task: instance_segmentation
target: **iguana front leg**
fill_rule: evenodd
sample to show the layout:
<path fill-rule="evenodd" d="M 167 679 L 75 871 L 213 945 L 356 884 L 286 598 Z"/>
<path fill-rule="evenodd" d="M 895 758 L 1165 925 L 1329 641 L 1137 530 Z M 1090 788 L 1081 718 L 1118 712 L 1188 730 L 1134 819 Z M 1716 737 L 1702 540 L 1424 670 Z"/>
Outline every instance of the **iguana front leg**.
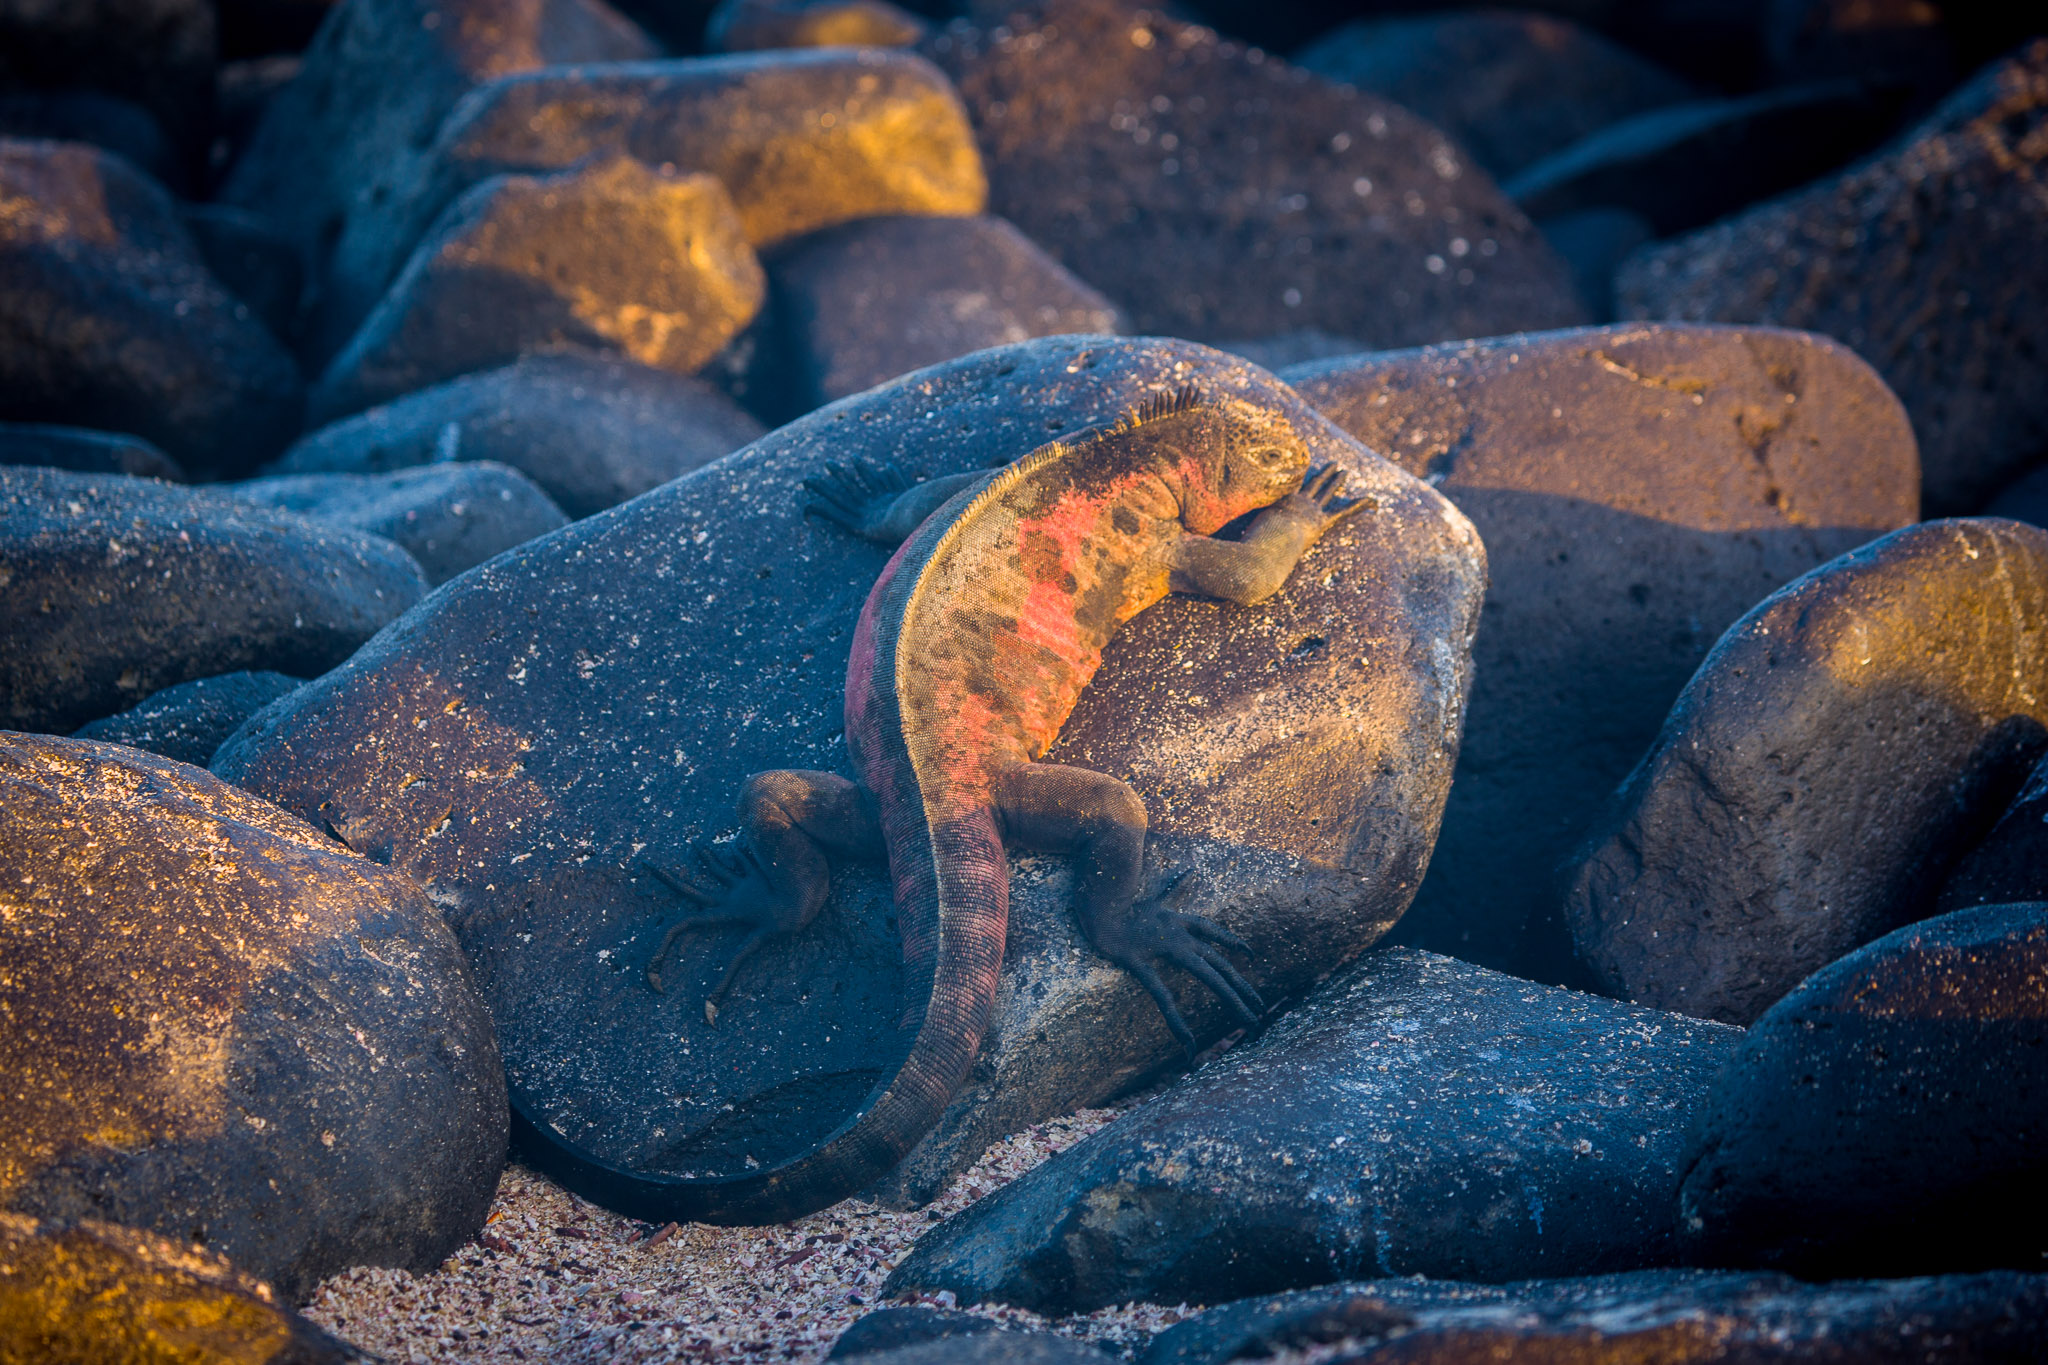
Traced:
<path fill-rule="evenodd" d="M 814 918 L 831 888 L 827 854 L 844 858 L 879 859 L 886 853 L 874 797 L 862 786 L 830 772 L 776 770 L 750 776 L 738 804 L 744 842 L 732 850 L 701 844 L 695 850 L 696 870 L 687 876 L 648 861 L 647 867 L 670 888 L 699 904 L 701 911 L 672 925 L 646 967 L 647 982 L 658 993 L 663 990 L 663 966 L 675 941 L 685 932 L 741 926 L 749 931 L 705 1002 L 706 1021 L 715 1024 L 719 1006 L 740 967 L 765 943 L 800 930 Z"/>
<path fill-rule="evenodd" d="M 1290 494 L 1258 513 L 1241 540 L 1231 541 L 1190 534 L 1173 545 L 1168 553 L 1169 584 L 1173 591 L 1210 596 L 1249 606 L 1277 593 L 1308 549 L 1338 522 L 1371 503 L 1363 498 L 1339 505 L 1345 471 L 1333 464 L 1309 472 L 1300 491 Z"/>

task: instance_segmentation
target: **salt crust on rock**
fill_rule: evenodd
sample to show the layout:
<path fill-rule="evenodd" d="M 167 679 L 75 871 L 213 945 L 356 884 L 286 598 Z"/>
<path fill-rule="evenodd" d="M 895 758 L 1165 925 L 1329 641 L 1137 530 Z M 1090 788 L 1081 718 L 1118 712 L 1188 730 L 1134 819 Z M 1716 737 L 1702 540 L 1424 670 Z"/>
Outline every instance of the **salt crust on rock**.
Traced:
<path fill-rule="evenodd" d="M 952 1291 L 963 1302 L 1001 1302 L 1057 1314 L 1131 1301 L 1211 1301 L 1371 1274 L 1507 1281 L 1549 1271 L 1595 1273 L 1672 1263 L 1678 1249 L 1673 1216 L 1690 1130 L 1712 1078 L 1742 1036 L 1738 1030 L 1524 981 L 1412 948 L 1374 951 L 1321 987 L 1254 1045 L 1236 1049 L 927 1235 L 889 1280 L 889 1293 Z"/>
<path fill-rule="evenodd" d="M 1475 647 L 1475 686 L 1464 741 L 1432 867 L 1395 939 L 1554 984 L 1590 985 L 1562 920 L 1559 872 L 1608 795 L 1653 741 L 1670 705 L 1721 632 L 1769 592 L 1833 557 L 1917 519 L 1919 469 L 1907 416 L 1870 367 L 1835 341 L 1776 329 L 1628 324 L 1350 357 L 1284 371 L 1305 398 L 1365 444 L 1433 483 L 1474 522 L 1489 547 L 1490 584 Z"/>
<path fill-rule="evenodd" d="M 131 707 L 160 689 L 195 678 L 257 667 L 309 678 L 337 664 L 422 595 L 427 587 L 417 563 L 390 541 L 233 499 L 217 492 L 110 474 L 92 475 L 29 467 L 0 467 L 0 640 L 0 725 L 60 732 Z"/>
<path fill-rule="evenodd" d="M 2048 533 L 2020 522 L 1961 518 L 1909 526 L 1822 566 L 1764 600 L 1725 633 L 1675 703 L 1655 743 L 1597 818 L 1569 876 L 1564 909 L 1579 952 L 1608 992 L 1691 1015 L 1748 1024 L 1804 977 L 1855 948 L 1931 911 L 1947 871 L 1999 814 L 2048 743 Z"/>
<path fill-rule="evenodd" d="M 986 180 L 956 92 L 936 70 L 913 54 L 875 49 L 812 49 L 678 60 L 560 67 L 505 77 L 479 89 L 452 111 L 420 165 L 415 184 L 351 217 L 334 251 L 331 306 L 337 321 L 365 316 L 434 218 L 468 188 L 495 174 L 556 171 L 606 156 L 628 155 L 656 168 L 714 175 L 729 189 L 749 241 L 759 249 L 834 224 L 883 214 L 978 214 L 986 204 Z"/>
<path fill-rule="evenodd" d="M 833 460 L 882 457 L 934 476 L 1016 458 L 1055 435 L 1190 383 L 1278 407 L 1321 459 L 1340 461 L 1372 508 L 1347 520 L 1305 559 L 1282 594 L 1253 610 L 1175 597 L 1126 627 L 1048 756 L 1130 780 L 1152 815 L 1149 886 L 1185 868 L 1201 891 L 1191 904 L 1251 940 L 1250 977 L 1275 998 L 1296 993 L 1383 932 L 1405 908 L 1427 857 L 1456 750 L 1483 559 L 1469 525 L 1442 498 L 1361 449 L 1261 370 L 1192 343 L 1067 336 L 982 352 L 830 406 L 706 469 L 467 574 L 334 672 L 253 720 L 216 755 L 217 772 L 335 829 L 352 847 L 411 872 L 430 888 L 469 953 L 496 1020 L 513 1085 L 543 1120 L 612 1161 L 643 1168 L 701 1172 L 792 1155 L 843 1119 L 896 1046 L 902 958 L 880 869 L 846 866 L 813 926 L 752 960 L 711 1028 L 701 1003 L 735 941 L 729 933 L 684 939 L 664 996 L 649 991 L 642 969 L 680 906 L 641 858 L 683 866 L 690 840 L 729 832 L 744 777 L 775 766 L 844 770 L 843 682 L 853 623 L 887 552 L 800 516 L 800 481 Z M 1175 1062 L 1179 1052 L 1141 986 L 1085 947 L 1070 912 L 1071 876 L 1062 859 L 1013 859 L 1008 959 L 980 1063 L 932 1136 L 900 1167 L 890 1198 L 925 1200 L 1000 1135 L 1121 1093 Z M 1182 1008 L 1205 1040 L 1227 1027 L 1220 1005 L 1184 980 Z"/>
<path fill-rule="evenodd" d="M 432 1266 L 478 1228 L 508 1141 L 503 1075 L 490 1024 L 455 942 L 416 883 L 357 857 L 290 815 L 195 768 L 122 747 L 48 736 L 0 735 L 0 1014 L 0 1209 L 46 1218 L 98 1218 L 198 1240 L 292 1296 L 353 1263 Z"/>

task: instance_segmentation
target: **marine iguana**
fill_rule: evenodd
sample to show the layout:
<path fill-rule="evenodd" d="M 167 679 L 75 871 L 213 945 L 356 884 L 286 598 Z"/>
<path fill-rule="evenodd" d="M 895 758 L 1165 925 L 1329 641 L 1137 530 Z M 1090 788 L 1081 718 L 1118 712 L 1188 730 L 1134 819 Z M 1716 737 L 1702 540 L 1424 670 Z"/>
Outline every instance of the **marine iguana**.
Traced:
<path fill-rule="evenodd" d="M 807 480 L 811 513 L 896 549 L 867 598 L 854 635 L 845 688 L 845 732 L 858 780 L 818 771 L 770 771 L 751 776 L 738 803 L 745 841 L 737 853 L 699 844 L 694 877 L 647 865 L 703 911 L 672 926 L 647 968 L 652 987 L 677 936 L 704 928 L 742 926 L 750 931 L 704 1005 L 711 1021 L 738 968 L 761 944 L 806 926 L 827 899 L 830 858 L 887 858 L 913 1000 L 904 1022 L 916 1030 L 902 1061 L 831 1135 L 785 1164 L 713 1179 L 628 1171 L 606 1164 L 514 1106 L 520 1146 L 529 1159 L 581 1195 L 641 1219 L 756 1223 L 797 1218 L 856 1192 L 895 1166 L 934 1124 L 975 1061 L 992 1005 L 1007 932 L 1007 845 L 1071 854 L 1078 865 L 1078 919 L 1092 947 L 1140 981 L 1190 1054 L 1195 1042 L 1159 972 L 1168 963 L 1190 973 L 1249 1024 L 1265 1011 L 1260 996 L 1219 950 L 1250 950 L 1222 926 L 1175 909 L 1186 883 L 1142 900 L 1146 808 L 1130 785 L 1100 772 L 1036 761 L 1052 744 L 1118 627 L 1174 590 L 1253 604 L 1279 590 L 1303 553 L 1360 502 L 1341 504 L 1342 470 L 1309 471 L 1309 450 L 1284 418 L 1237 397 L 1205 397 L 1192 388 L 1156 398 L 1116 421 L 1067 434 L 1005 467 L 913 483 L 896 469 L 829 466 L 826 478 Z M 1263 507 L 1239 540 L 1213 538 L 1228 522 Z"/>

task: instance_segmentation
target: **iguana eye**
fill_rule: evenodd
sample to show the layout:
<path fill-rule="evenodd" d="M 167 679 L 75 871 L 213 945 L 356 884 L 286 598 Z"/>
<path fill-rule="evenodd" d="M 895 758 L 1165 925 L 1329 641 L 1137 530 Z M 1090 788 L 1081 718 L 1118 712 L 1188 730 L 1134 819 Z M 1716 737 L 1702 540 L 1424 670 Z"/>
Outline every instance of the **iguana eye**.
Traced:
<path fill-rule="evenodd" d="M 1251 458 L 1255 463 L 1264 468 L 1272 468 L 1278 465 L 1284 458 L 1284 453 L 1276 447 L 1262 447 L 1254 449 L 1251 453 Z"/>

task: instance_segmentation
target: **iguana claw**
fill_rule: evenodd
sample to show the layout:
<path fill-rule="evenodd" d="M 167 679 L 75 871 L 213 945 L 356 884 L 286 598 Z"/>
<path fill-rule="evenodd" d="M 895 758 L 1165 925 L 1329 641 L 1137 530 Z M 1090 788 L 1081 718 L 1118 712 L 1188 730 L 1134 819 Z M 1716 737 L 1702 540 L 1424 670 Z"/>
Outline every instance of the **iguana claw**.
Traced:
<path fill-rule="evenodd" d="M 672 924 L 647 965 L 645 976 L 652 991 L 664 994 L 662 967 L 675 940 L 685 932 L 742 926 L 751 931 L 730 959 L 718 982 L 703 1002 L 707 1024 L 715 1027 L 721 1001 L 743 963 L 779 931 L 777 925 L 744 908 L 745 895 L 737 894 L 748 878 L 759 875 L 748 854 L 727 852 L 702 841 L 691 848 L 701 876 L 712 884 L 708 887 L 644 858 L 641 864 L 669 888 L 704 907 L 704 911 Z"/>

